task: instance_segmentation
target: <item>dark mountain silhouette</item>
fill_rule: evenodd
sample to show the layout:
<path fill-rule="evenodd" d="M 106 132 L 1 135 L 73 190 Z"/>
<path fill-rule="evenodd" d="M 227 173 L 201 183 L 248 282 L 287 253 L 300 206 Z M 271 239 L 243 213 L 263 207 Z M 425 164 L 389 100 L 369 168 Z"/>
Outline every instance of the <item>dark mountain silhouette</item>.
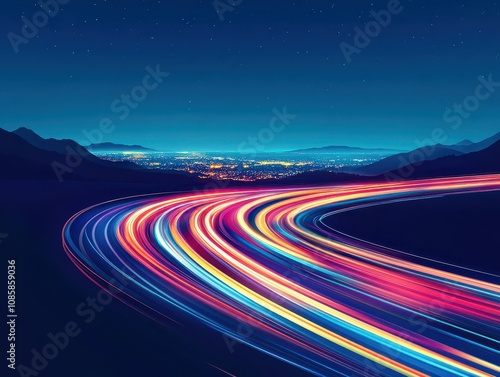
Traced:
<path fill-rule="evenodd" d="M 43 147 L 47 146 L 47 140 L 43 138 L 37 134 L 33 131 L 25 127 L 21 127 L 11 132 L 21 137 L 27 141 L 31 144 L 39 148 L 44 149 L 46 149 Z"/>
<path fill-rule="evenodd" d="M 372 164 L 351 170 L 354 173 L 370 176 L 374 176 L 382 174 L 386 172 L 396 170 L 411 164 L 412 162 L 425 160 L 428 161 L 451 155 L 462 155 L 462 152 L 440 145 L 431 146 L 420 148 L 408 153 L 402 153 L 388 157 Z"/>
<path fill-rule="evenodd" d="M 165 183 L 178 184 L 191 184 L 195 185 L 204 182 L 195 176 L 186 173 L 174 172 L 151 171 L 140 169 L 131 169 L 123 168 L 121 164 L 103 161 L 94 156 L 89 159 L 82 157 L 78 152 L 78 143 L 72 152 L 60 153 L 39 148 L 31 144 L 15 133 L 0 129 L 0 180 L 18 179 L 25 180 L 69 180 L 115 182 Z"/>
<path fill-rule="evenodd" d="M 472 142 L 469 140 L 465 140 L 459 143 L 451 145 L 445 147 L 452 149 L 459 151 L 463 153 L 470 153 L 479 151 L 487 148 L 495 143 L 500 140 L 500 132 L 486 139 L 476 143 Z"/>
<path fill-rule="evenodd" d="M 289 151 L 288 153 L 310 154 L 313 153 L 321 154 L 340 153 L 357 153 L 361 152 L 366 153 L 379 153 L 383 152 L 392 153 L 401 152 L 401 150 L 396 150 L 380 148 L 371 149 L 355 147 L 343 146 L 326 146 L 324 147 L 312 148 Z"/>
<path fill-rule="evenodd" d="M 464 152 L 464 153 L 468 153 L 480 151 L 485 149 L 489 147 L 499 141 L 500 141 L 500 132 L 484 140 L 477 143 L 474 143 L 468 146 L 464 146 L 463 149 L 460 150 Z"/>
<path fill-rule="evenodd" d="M 465 175 L 496 173 L 500 173 L 500 141 L 497 142 L 485 149 L 480 151 L 458 156 L 450 156 L 444 157 L 430 161 L 426 161 L 406 166 L 400 169 L 396 169 L 383 175 L 387 179 L 407 179 L 428 178 Z"/>
<path fill-rule="evenodd" d="M 43 150 L 56 152 L 62 154 L 68 153 L 67 147 L 75 149 L 78 147 L 80 148 L 88 154 L 88 150 L 74 141 L 69 139 L 65 139 L 59 140 L 51 138 L 47 139 L 43 138 L 37 134 L 33 131 L 24 127 L 21 127 L 11 133 L 13 133 L 21 137 L 29 143 L 34 146 L 38 148 Z"/>
<path fill-rule="evenodd" d="M 105 151 L 112 152 L 152 152 L 156 150 L 148 148 L 138 145 L 131 145 L 117 144 L 109 142 L 105 142 L 107 143 L 91 144 L 86 148 L 90 151 L 97 152 L 107 152 Z"/>
<path fill-rule="evenodd" d="M 382 174 L 389 171 L 402 170 L 413 163 L 419 164 L 423 161 L 431 161 L 448 156 L 458 156 L 483 150 L 489 147 L 500 140 L 500 133 L 498 133 L 480 142 L 475 143 L 467 139 L 452 145 L 446 145 L 438 144 L 430 146 L 426 146 L 407 153 L 402 153 L 391 156 L 369 165 L 354 169 L 347 169 L 347 171 L 356 174 L 372 176 Z"/>
<path fill-rule="evenodd" d="M 453 145 L 452 144 L 452 148 L 453 146 L 466 147 L 471 145 L 475 143 L 467 139 L 465 139 L 460 142 Z"/>
<path fill-rule="evenodd" d="M 84 159 L 99 165 L 107 167 L 116 168 L 139 169 L 140 167 L 136 164 L 126 161 L 114 162 L 103 160 L 92 154 L 89 150 L 72 140 L 68 139 L 59 140 L 51 138 L 47 139 L 43 138 L 31 130 L 24 127 L 22 127 L 12 132 L 12 133 L 19 136 L 32 145 L 42 150 L 54 152 L 65 155 L 73 153 L 77 153 Z"/>

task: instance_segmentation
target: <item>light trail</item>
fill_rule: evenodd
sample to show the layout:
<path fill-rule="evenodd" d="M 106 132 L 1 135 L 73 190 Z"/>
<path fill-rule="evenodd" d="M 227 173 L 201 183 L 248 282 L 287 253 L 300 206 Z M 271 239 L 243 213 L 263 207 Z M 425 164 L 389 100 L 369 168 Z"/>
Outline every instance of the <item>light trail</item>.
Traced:
<path fill-rule="evenodd" d="M 130 281 L 119 297 L 130 305 L 161 321 L 168 322 L 174 307 L 190 314 L 220 332 L 317 375 L 444 376 L 500 376 L 500 277 L 421 258 L 351 238 L 322 224 L 325 216 L 367 205 L 375 205 L 391 201 L 420 200 L 441 195 L 464 194 L 500 190 L 500 175 L 481 176 L 400 182 L 315 187 L 231 190 L 202 194 L 177 194 L 127 198 L 97 205 L 81 211 L 70 219 L 63 230 L 63 241 L 66 252 L 79 269 L 102 287 L 113 281 L 113 271 L 122 270 Z M 237 330 L 242 320 L 254 329 L 250 337 L 242 336 Z"/>

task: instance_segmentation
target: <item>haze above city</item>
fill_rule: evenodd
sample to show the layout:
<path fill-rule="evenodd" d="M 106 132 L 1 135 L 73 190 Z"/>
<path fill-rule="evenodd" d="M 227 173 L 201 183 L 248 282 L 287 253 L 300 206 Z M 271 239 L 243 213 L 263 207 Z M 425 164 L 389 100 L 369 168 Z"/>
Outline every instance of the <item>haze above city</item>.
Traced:
<path fill-rule="evenodd" d="M 101 141 L 142 145 L 159 150 L 186 151 L 236 151 L 252 138 L 265 141 L 263 151 L 269 152 L 335 145 L 413 150 L 417 141 L 430 138 L 435 129 L 444 129 L 448 144 L 467 139 L 478 141 L 498 131 L 496 83 L 490 96 L 471 111 L 460 113 L 456 111 L 483 81 L 500 82 L 500 62 L 496 28 L 499 21 L 499 3 L 457 1 L 450 13 L 450 4 L 430 1 L 401 1 L 389 22 L 356 53 L 346 54 L 345 46 L 355 46 L 357 31 L 390 7 L 387 1 L 359 2 L 295 3 L 258 1 L 240 3 L 230 11 L 217 13 L 210 0 L 171 5 L 166 2 L 97 2 L 92 6 L 70 2 L 24 43 L 14 43 L 7 37 L 1 47 L 2 88 L 0 95 L 2 106 L 2 127 L 11 131 L 23 125 L 48 138 L 71 138 L 83 144 L 92 143 L 84 134 L 111 122 L 112 130 Z M 35 5 L 29 14 L 23 4 L 14 2 L 3 11 L 1 27 L 4 35 L 22 35 L 22 13 L 29 22 L 40 7 Z M 291 117 L 285 123 L 272 121 L 286 110 Z M 460 117 L 460 127 L 456 127 L 456 116 Z"/>

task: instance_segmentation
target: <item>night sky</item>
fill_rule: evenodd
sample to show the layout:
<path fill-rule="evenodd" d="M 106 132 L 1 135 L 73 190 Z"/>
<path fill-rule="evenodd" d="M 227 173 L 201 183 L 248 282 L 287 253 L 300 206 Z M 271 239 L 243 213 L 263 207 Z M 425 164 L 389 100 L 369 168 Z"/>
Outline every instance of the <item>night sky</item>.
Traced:
<path fill-rule="evenodd" d="M 220 1 L 221 12 L 217 13 L 212 0 L 192 1 L 103 0 L 99 1 L 65 0 L 61 10 L 45 21 L 42 8 L 35 1 L 15 0 L 5 5 L 0 14 L 1 42 L 0 127 L 12 130 L 24 125 L 45 137 L 72 138 L 84 144 L 90 143 L 83 131 L 97 129 L 104 118 L 112 120 L 113 131 L 105 135 L 102 141 L 143 145 L 164 150 L 189 151 L 216 151 L 237 150 L 240 144 L 269 126 L 277 110 L 297 116 L 285 125 L 280 124 L 265 148 L 270 151 L 329 145 L 347 145 L 367 147 L 416 148 L 416 140 L 429 139 L 436 128 L 443 128 L 448 144 L 467 138 L 477 142 L 499 131 L 500 84 L 479 92 L 489 97 L 474 103 L 480 76 L 500 83 L 500 1 L 403 1 L 389 23 L 348 61 L 339 46 L 343 42 L 353 46 L 357 27 L 363 29 L 373 18 L 369 13 L 388 9 L 388 1 L 302 1 L 266 0 Z M 443 119 L 444 112 L 468 98 L 468 107 L 478 107 L 459 120 Z M 149 91 L 139 88 L 148 72 L 147 67 L 156 68 L 171 74 L 158 84 L 148 80 Z M 137 96 L 146 93 L 146 98 L 128 111 L 123 110 L 122 95 L 134 91 Z M 23 16 L 31 22 L 37 13 L 38 30 L 22 30 Z"/>

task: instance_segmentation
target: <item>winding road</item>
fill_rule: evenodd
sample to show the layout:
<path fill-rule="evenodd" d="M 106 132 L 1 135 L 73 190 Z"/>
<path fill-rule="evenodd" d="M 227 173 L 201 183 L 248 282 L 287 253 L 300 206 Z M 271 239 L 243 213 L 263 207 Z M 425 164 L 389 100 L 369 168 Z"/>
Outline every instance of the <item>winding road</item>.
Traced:
<path fill-rule="evenodd" d="M 329 228 L 323 223 L 324 217 L 368 205 L 382 205 L 388 202 L 425 199 L 438 196 L 500 190 L 500 175 L 479 176 L 399 182 L 336 185 L 332 186 L 226 190 L 202 193 L 197 192 L 161 194 L 121 199 L 96 205 L 74 215 L 63 229 L 63 243 L 68 256 L 83 273 L 102 287 L 116 287 L 112 290 L 123 301 L 151 317 L 168 324 L 176 307 L 228 336 L 316 375 L 331 376 L 500 376 L 500 277 L 416 256 L 353 238 Z M 116 281 L 116 271 L 121 271 L 128 283 L 122 286 Z M 241 332 L 242 324 L 251 327 L 252 332 Z"/>

